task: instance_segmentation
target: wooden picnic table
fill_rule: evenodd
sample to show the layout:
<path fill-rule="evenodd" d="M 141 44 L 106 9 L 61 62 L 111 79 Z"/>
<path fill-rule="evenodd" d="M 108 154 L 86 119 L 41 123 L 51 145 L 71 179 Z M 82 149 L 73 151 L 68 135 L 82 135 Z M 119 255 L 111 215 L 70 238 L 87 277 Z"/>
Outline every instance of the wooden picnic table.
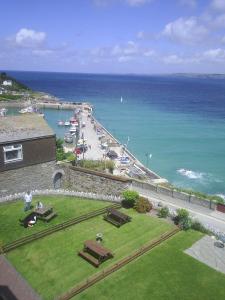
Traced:
<path fill-rule="evenodd" d="M 79 255 L 92 264 L 96 267 L 97 267 L 104 261 L 112 257 L 113 257 L 113 255 L 110 250 L 100 245 L 96 242 L 91 240 L 88 240 L 84 242 L 84 247 L 83 251 L 79 251 L 78 254 Z"/>
<path fill-rule="evenodd" d="M 47 215 L 53 211 L 53 207 L 49 206 L 45 206 L 41 208 L 37 208 L 34 210 L 36 214 L 42 217 L 46 215 Z"/>
<path fill-rule="evenodd" d="M 41 219 L 48 222 L 49 221 L 57 215 L 54 211 L 53 213 L 53 207 L 51 206 L 45 206 L 41 208 L 37 208 L 33 211 L 37 214 L 37 218 Z"/>
<path fill-rule="evenodd" d="M 102 246 L 98 243 L 94 241 L 90 240 L 88 240 L 84 242 L 84 250 L 89 250 L 93 252 L 98 256 L 102 258 L 104 258 L 112 255 L 111 251 L 108 249 Z"/>

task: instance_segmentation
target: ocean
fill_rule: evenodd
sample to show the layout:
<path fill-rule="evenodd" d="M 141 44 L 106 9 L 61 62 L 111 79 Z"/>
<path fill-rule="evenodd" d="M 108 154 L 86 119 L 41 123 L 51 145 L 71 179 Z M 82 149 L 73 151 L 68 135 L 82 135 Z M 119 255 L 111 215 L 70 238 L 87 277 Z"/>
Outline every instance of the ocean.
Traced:
<path fill-rule="evenodd" d="M 180 74 L 170 75 L 153 75 L 147 76 L 125 75 L 106 75 L 32 72 L 6 72 L 35 90 L 49 93 L 67 101 L 85 101 L 94 104 L 94 116 L 123 144 L 128 144 L 128 149 L 145 165 L 173 184 L 179 187 L 197 190 L 205 193 L 225 195 L 225 76 L 215 75 L 184 75 Z M 64 133 L 57 126 L 57 119 L 68 119 L 68 112 L 46 110 L 46 118 L 59 137 Z"/>

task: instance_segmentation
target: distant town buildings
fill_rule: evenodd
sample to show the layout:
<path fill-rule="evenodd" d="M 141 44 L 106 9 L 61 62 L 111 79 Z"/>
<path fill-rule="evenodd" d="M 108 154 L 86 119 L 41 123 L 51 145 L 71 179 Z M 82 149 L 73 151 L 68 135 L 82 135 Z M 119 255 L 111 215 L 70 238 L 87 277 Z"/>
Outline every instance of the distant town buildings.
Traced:
<path fill-rule="evenodd" d="M 3 86 L 12 86 L 12 80 L 4 80 L 2 83 Z"/>

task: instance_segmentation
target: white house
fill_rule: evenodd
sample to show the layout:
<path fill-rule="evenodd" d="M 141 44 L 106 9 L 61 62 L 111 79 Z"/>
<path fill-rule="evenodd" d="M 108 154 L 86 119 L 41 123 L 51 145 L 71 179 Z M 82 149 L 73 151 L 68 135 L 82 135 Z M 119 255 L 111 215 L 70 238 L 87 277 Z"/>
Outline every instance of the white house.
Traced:
<path fill-rule="evenodd" d="M 12 86 L 12 81 L 10 80 L 4 80 L 2 84 L 4 86 Z"/>

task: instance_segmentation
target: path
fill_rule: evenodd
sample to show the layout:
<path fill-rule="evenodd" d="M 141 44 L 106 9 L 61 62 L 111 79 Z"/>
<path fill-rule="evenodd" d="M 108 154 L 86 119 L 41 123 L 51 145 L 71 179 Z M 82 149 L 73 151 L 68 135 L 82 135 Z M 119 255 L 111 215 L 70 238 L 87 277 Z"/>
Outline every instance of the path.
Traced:
<path fill-rule="evenodd" d="M 174 211 L 179 208 L 183 208 L 187 209 L 190 213 L 191 216 L 199 220 L 203 225 L 208 227 L 212 227 L 218 231 L 223 232 L 225 232 L 225 214 L 205 208 L 205 207 L 191 203 L 175 198 L 170 197 L 162 194 L 136 187 L 132 187 L 132 189 L 136 190 L 140 194 L 146 197 L 147 197 L 154 202 L 157 203 L 161 202 L 164 206 L 169 206 L 167 207 Z"/>
<path fill-rule="evenodd" d="M 204 236 L 204 237 L 192 245 L 189 249 L 185 250 L 185 254 L 186 253 L 198 260 L 204 263 L 218 271 L 219 271 L 225 274 L 225 248 L 221 248 L 217 246 L 216 246 L 217 241 L 211 237 L 207 236 Z"/>
<path fill-rule="evenodd" d="M 4 255 L 0 255 L 0 299 L 15 300 L 42 300 L 28 284 L 25 280 L 14 268 L 5 257 Z"/>

